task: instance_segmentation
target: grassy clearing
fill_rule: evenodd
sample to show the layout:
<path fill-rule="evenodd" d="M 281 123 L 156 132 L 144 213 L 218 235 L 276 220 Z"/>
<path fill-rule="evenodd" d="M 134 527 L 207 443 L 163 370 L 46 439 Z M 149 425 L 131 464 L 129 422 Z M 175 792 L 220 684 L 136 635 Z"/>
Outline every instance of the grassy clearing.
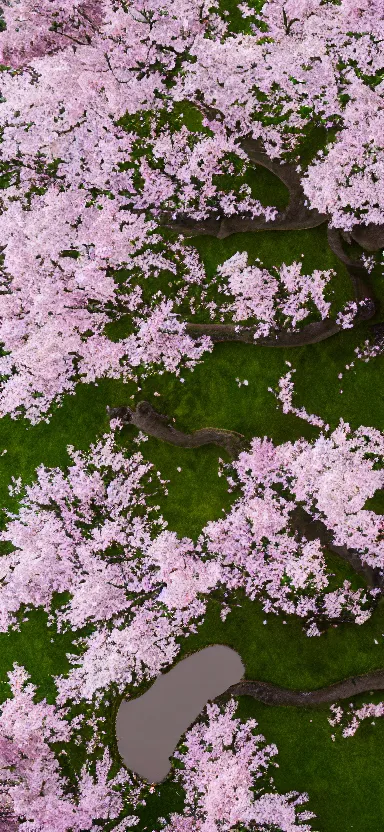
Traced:
<path fill-rule="evenodd" d="M 58 634 L 55 629 L 48 626 L 46 614 L 40 610 L 35 610 L 28 614 L 28 620 L 21 624 L 20 631 L 15 631 L 11 633 L 0 633 L 0 701 L 4 701 L 11 694 L 7 682 L 7 674 L 15 662 L 25 667 L 31 677 L 31 682 L 38 686 L 39 698 L 46 698 L 50 702 L 55 701 L 56 689 L 52 680 L 53 676 L 66 673 L 69 668 L 69 663 L 65 656 L 68 651 L 75 652 L 72 646 L 72 637 L 71 633 Z"/>

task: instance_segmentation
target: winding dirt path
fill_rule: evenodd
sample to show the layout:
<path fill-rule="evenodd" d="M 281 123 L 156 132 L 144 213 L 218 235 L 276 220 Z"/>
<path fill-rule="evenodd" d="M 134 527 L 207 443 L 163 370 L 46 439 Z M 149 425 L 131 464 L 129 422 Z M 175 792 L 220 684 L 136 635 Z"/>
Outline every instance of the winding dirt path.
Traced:
<path fill-rule="evenodd" d="M 333 543 L 333 534 L 322 521 L 313 519 L 307 511 L 301 506 L 296 506 L 291 513 L 291 520 L 293 529 L 302 537 L 310 541 L 318 539 L 321 544 L 347 562 L 348 562 L 355 572 L 363 577 L 369 587 L 373 587 L 380 590 L 380 596 L 384 594 L 384 576 L 382 570 L 369 566 L 362 558 L 358 551 L 342 546 L 338 546 Z"/>
<path fill-rule="evenodd" d="M 294 690 L 280 687 L 271 683 L 252 680 L 243 680 L 227 689 L 226 695 L 247 695 L 265 704 L 275 705 L 308 706 L 315 706 L 327 703 L 333 703 L 341 699 L 349 698 L 358 694 L 379 690 L 384 690 L 384 670 L 373 671 L 373 672 L 350 678 L 344 680 L 316 690 L 306 691 Z"/>
<path fill-rule="evenodd" d="M 214 444 L 224 448 L 231 457 L 237 455 L 241 450 L 244 439 L 243 435 L 229 430 L 210 428 L 196 430 L 189 434 L 184 433 L 174 428 L 169 422 L 169 417 L 158 413 L 148 402 L 144 401 L 137 404 L 136 410 L 123 406 L 115 408 L 106 407 L 109 418 L 119 418 L 124 425 L 133 424 L 145 433 L 161 440 L 183 448 L 194 448 L 210 444 Z"/>

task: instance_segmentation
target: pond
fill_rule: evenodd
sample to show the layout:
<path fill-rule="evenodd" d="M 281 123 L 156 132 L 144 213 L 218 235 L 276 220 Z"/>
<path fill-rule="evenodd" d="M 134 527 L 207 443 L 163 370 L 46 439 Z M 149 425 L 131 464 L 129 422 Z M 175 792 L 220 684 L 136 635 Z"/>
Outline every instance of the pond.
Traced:
<path fill-rule="evenodd" d="M 206 648 L 184 659 L 168 672 L 159 676 L 149 690 L 140 697 L 122 702 L 117 715 L 116 730 L 119 751 L 127 767 L 151 782 L 159 782 L 166 777 L 170 769 L 169 758 L 173 753 L 180 738 L 209 701 L 224 693 L 228 687 L 240 681 L 244 673 L 244 667 L 237 652 L 223 645 L 215 645 Z"/>

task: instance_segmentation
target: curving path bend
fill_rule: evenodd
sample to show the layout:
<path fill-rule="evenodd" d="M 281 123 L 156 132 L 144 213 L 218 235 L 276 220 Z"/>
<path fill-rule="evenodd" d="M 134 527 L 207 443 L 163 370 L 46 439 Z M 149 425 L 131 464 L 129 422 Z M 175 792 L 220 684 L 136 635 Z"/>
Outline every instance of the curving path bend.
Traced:
<path fill-rule="evenodd" d="M 243 680 L 233 685 L 227 690 L 225 694 L 238 696 L 243 695 L 250 696 L 263 703 L 271 705 L 314 706 L 333 703 L 341 699 L 349 698 L 358 694 L 384 690 L 384 670 L 379 670 L 343 680 L 325 687 L 310 691 L 304 691 L 282 688 L 271 683 L 254 680 Z"/>
<path fill-rule="evenodd" d="M 159 413 L 146 401 L 138 402 L 135 410 L 127 406 L 122 406 L 114 408 L 107 407 L 107 412 L 110 419 L 119 418 L 124 426 L 132 424 L 149 435 L 174 445 L 185 448 L 195 448 L 210 444 L 214 444 L 225 449 L 231 457 L 239 453 L 243 445 L 244 435 L 229 430 L 213 428 L 202 428 L 187 434 L 175 429 L 169 422 L 169 417 Z"/>

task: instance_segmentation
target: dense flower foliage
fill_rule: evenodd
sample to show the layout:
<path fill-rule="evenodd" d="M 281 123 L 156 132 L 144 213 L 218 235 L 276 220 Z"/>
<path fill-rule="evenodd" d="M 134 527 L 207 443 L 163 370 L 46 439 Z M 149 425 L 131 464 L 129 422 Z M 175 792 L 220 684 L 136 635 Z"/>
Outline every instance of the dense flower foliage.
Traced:
<path fill-rule="evenodd" d="M 337 590 L 326 592 L 329 581 L 323 547 L 319 539 L 308 537 L 309 529 L 296 527 L 293 518 L 296 507 L 304 508 L 310 520 L 320 520 L 330 532 L 334 545 L 347 547 L 358 552 L 363 562 L 384 570 L 383 517 L 364 507 L 366 502 L 384 484 L 383 451 L 383 435 L 375 429 L 362 427 L 353 433 L 342 420 L 337 429 L 330 433 L 322 433 L 313 443 L 303 439 L 275 447 L 269 439 L 253 438 L 250 451 L 243 451 L 233 465 L 235 477 L 229 476 L 230 488 L 239 485 L 242 493 L 224 519 L 207 523 L 201 539 L 201 546 L 221 559 L 223 583 L 232 588 L 243 587 L 251 598 L 262 596 L 265 611 L 282 610 L 311 620 L 322 614 L 329 618 L 339 618 L 343 610 L 353 616 L 358 623 L 363 623 L 370 614 L 366 607 L 367 595 L 362 590 L 352 591 L 347 581 Z M 310 635 L 319 634 L 315 624 L 309 630 Z"/>
<path fill-rule="evenodd" d="M 183 768 L 175 772 L 185 792 L 185 811 L 183 815 L 173 814 L 164 829 L 165 832 L 216 832 L 220 829 L 226 832 L 234 828 L 250 829 L 267 830 L 271 825 L 282 832 L 310 832 L 310 826 L 304 822 L 315 816 L 311 812 L 297 810 L 309 797 L 304 794 L 292 793 L 281 795 L 271 789 L 267 790 L 263 781 L 277 753 L 276 745 L 265 745 L 265 737 L 256 733 L 257 721 L 250 719 L 243 723 L 235 717 L 236 703 L 232 698 L 224 709 L 214 704 L 207 706 L 205 720 L 200 720 L 187 732 L 181 751 L 175 753 L 176 758 L 182 762 Z"/>
<path fill-rule="evenodd" d="M 364 223 L 382 223 L 384 218 L 381 168 L 383 157 L 382 127 L 383 95 L 382 77 L 383 65 L 384 16 L 381 0 L 363 0 L 357 5 L 354 0 L 343 0 L 338 4 L 316 0 L 268 0 L 258 15 L 249 8 L 250 31 L 220 39 L 197 37 L 192 49 L 197 61 L 187 65 L 185 74 L 178 79 L 177 93 L 180 98 L 190 99 L 200 94 L 206 104 L 219 110 L 228 129 L 239 136 L 250 134 L 261 142 L 272 158 L 295 150 L 308 124 L 319 124 L 336 133 L 308 170 L 304 178 L 305 192 L 312 206 L 330 214 L 335 225 L 347 229 L 360 217 Z"/>
<path fill-rule="evenodd" d="M 129 774 L 122 771 L 116 778 L 108 779 L 111 762 L 108 751 L 96 763 L 95 776 L 84 766 L 79 777 L 77 798 L 70 794 L 51 744 L 60 743 L 68 744 L 71 733 L 70 724 L 55 706 L 43 701 L 35 702 L 36 688 L 29 681 L 28 675 L 23 668 L 15 665 L 13 671 L 8 674 L 12 695 L 1 708 L 0 721 L 0 808 L 4 807 L 10 814 L 10 830 L 15 819 L 18 829 L 23 832 L 82 832 L 94 828 L 94 821 L 118 818 L 123 807 L 123 798 L 116 787 L 129 782 Z"/>
<path fill-rule="evenodd" d="M 0 51 L 2 63 L 0 120 L 7 187 L 3 188 L 0 233 L 3 256 L 0 304 L 1 377 L 0 413 L 25 414 L 33 421 L 48 417 L 50 407 L 81 380 L 89 383 L 102 376 L 134 378 L 139 367 L 161 367 L 177 373 L 181 365 L 192 367 L 212 345 L 209 338 L 191 339 L 178 317 L 183 291 L 145 301 L 135 278 L 189 272 L 190 254 L 158 232 L 157 220 L 162 212 L 198 219 L 239 213 L 273 222 L 277 209 L 259 203 L 242 177 L 249 162 L 240 140 L 250 134 L 272 158 L 295 153 L 309 122 L 334 129 L 325 148 L 303 174 L 303 182 L 309 205 L 329 214 L 333 223 L 348 230 L 356 221 L 382 223 L 384 216 L 381 190 L 382 83 L 375 83 L 382 70 L 383 14 L 376 0 L 364 0 L 358 15 L 352 0 L 337 4 L 315 0 L 298 4 L 277 0 L 265 3 L 261 14 L 240 3 L 245 30 L 235 35 L 216 2 L 131 2 L 115 5 L 109 0 L 59 4 L 41 0 L 12 1 L 4 7 L 5 30 L 0 33 Z M 329 307 L 321 293 L 330 274 L 317 271 L 305 280 L 297 263 L 287 264 L 275 276 L 242 262 L 239 274 L 225 263 L 220 274 L 228 274 L 234 295 L 234 319 L 257 317 L 261 333 L 269 331 L 277 306 L 283 323 L 295 327 L 315 304 L 324 318 Z M 132 318 L 128 337 L 111 342 L 104 327 L 129 311 Z M 183 122 L 179 111 L 186 101 L 206 114 L 212 106 L 218 117 L 198 118 L 193 129 Z M 114 272 L 125 268 L 124 285 L 115 281 Z M 277 279 L 286 296 L 276 298 Z"/>
<path fill-rule="evenodd" d="M 163 668 L 171 664 L 180 649 L 176 639 L 206 612 L 204 598 L 219 579 L 219 566 L 213 562 L 205 562 L 194 553 L 192 541 L 178 539 L 175 533 L 168 532 L 156 506 L 151 509 L 149 502 L 164 485 L 138 451 L 129 458 L 116 446 L 112 434 L 107 434 L 85 454 L 71 450 L 72 464 L 67 470 L 38 468 L 36 482 L 26 488 L 18 515 L 11 516 L 1 539 L 12 545 L 13 551 L 1 558 L 2 589 L 0 602 L 2 631 L 18 624 L 18 611 L 22 605 L 26 608 L 41 606 L 50 612 L 58 627 L 80 630 L 88 624 L 96 625 L 95 633 L 80 641 L 86 652 L 80 657 L 75 654 L 70 658 L 75 666 L 69 677 L 58 680 L 60 700 L 84 698 L 90 699 L 113 684 L 121 691 L 129 684 L 157 676 Z M 70 599 L 51 610 L 51 602 L 58 593 L 70 593 Z"/>

